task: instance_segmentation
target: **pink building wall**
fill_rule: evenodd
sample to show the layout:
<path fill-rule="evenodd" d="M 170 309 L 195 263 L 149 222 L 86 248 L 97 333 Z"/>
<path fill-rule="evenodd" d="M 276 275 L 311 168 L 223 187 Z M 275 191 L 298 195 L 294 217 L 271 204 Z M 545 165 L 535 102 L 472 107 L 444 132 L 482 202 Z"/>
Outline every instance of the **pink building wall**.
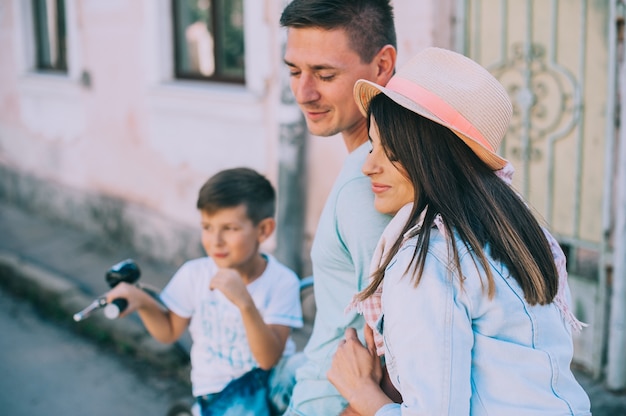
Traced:
<path fill-rule="evenodd" d="M 280 53 L 284 33 L 277 22 L 284 2 L 277 0 L 244 0 L 246 43 L 246 86 L 240 86 L 178 81 L 172 77 L 170 11 L 168 0 L 66 0 L 67 14 L 69 71 L 65 76 L 34 73 L 30 1 L 0 0 L 0 190 L 5 197 L 56 218 L 108 234 L 167 261 L 179 262 L 198 253 L 195 201 L 198 188 L 212 174 L 223 168 L 245 165 L 261 171 L 277 186 L 279 158 L 278 128 L 280 120 L 293 115 L 293 109 L 280 108 L 278 96 L 284 67 Z M 396 0 L 395 4 L 400 64 L 426 45 L 451 46 L 451 2 Z M 346 152 L 340 137 L 330 138 L 310 138 L 307 143 L 307 176 L 304 256 L 308 251 L 323 203 Z M 270 251 L 276 242 L 270 241 L 267 247 Z"/>

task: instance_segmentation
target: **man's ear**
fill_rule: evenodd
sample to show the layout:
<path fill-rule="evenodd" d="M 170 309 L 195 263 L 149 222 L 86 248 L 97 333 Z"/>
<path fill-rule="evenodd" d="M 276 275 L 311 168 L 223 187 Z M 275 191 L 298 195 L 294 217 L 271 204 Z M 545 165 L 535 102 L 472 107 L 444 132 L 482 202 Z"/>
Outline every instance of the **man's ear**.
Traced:
<path fill-rule="evenodd" d="M 266 218 L 262 220 L 257 224 L 258 240 L 260 244 L 269 238 L 275 230 L 276 226 L 276 222 L 274 218 Z"/>
<path fill-rule="evenodd" d="M 384 86 L 394 74 L 397 56 L 397 52 L 395 48 L 391 45 L 385 45 L 377 54 L 374 58 L 377 64 L 377 77 L 375 81 L 377 83 Z"/>

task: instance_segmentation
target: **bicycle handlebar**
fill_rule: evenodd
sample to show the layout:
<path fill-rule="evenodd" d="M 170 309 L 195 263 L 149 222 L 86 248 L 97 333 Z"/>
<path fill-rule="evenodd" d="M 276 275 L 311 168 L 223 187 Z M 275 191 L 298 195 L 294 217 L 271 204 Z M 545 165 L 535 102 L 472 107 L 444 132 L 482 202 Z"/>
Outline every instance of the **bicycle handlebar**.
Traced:
<path fill-rule="evenodd" d="M 105 273 L 105 278 L 111 289 L 121 282 L 125 282 L 131 284 L 136 284 L 140 277 L 140 269 L 133 259 L 129 258 L 114 265 Z M 119 298 L 115 299 L 109 303 L 103 295 L 95 300 L 85 308 L 74 315 L 73 319 L 77 322 L 87 318 L 92 312 L 103 307 L 106 318 L 113 319 L 117 318 L 122 311 L 127 307 L 128 303 L 127 299 Z"/>
<path fill-rule="evenodd" d="M 105 316 L 109 319 L 114 319 L 118 318 L 121 313 L 125 310 L 128 305 L 128 301 L 123 298 L 116 298 L 105 306 L 103 311 Z"/>

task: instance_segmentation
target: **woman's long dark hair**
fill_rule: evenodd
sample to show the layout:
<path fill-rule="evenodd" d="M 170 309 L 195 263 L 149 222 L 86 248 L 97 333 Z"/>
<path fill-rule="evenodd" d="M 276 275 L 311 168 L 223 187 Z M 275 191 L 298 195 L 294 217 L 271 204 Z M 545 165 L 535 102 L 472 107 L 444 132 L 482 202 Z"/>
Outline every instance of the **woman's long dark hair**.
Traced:
<path fill-rule="evenodd" d="M 449 129 L 400 106 L 382 93 L 372 99 L 369 110 L 378 127 L 382 145 L 389 159 L 403 166 L 415 190 L 415 201 L 410 218 L 404 228 L 402 235 L 415 224 L 421 212 L 425 210 L 424 226 L 419 234 L 413 262 L 417 274 L 413 277 L 415 286 L 421 280 L 430 240 L 431 227 L 436 215 L 440 214 L 447 232 L 451 237 L 455 231 L 467 248 L 475 253 L 480 264 L 486 272 L 488 297 L 492 297 L 495 291 L 494 280 L 489 268 L 485 246 L 489 245 L 489 254 L 492 258 L 505 264 L 522 289 L 526 300 L 530 305 L 551 303 L 558 291 L 558 275 L 549 244 L 538 222 L 530 210 L 513 189 L 496 175 L 464 142 Z M 400 247 L 402 241 L 398 239 L 378 270 L 374 273 L 372 282 L 360 295 L 361 300 L 370 296 L 382 282 L 385 269 Z M 450 246 L 457 271 L 461 273 L 459 256 L 456 245 L 451 241 Z"/>

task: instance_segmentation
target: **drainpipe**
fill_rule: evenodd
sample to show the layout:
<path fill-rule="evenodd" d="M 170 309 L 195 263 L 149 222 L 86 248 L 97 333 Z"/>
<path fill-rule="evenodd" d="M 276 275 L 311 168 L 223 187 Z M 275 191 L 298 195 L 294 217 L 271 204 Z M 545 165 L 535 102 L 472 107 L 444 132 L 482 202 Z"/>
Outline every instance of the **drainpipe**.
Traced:
<path fill-rule="evenodd" d="M 278 113 L 279 123 L 279 158 L 277 217 L 276 246 L 274 253 L 277 259 L 295 271 L 298 275 L 302 277 L 303 267 L 304 228 L 305 220 L 306 198 L 306 140 L 308 132 L 304 118 L 290 89 L 288 71 L 281 62 L 280 87 L 280 100 Z M 285 32 L 281 42 L 281 50 L 284 51 L 286 39 Z"/>
<path fill-rule="evenodd" d="M 626 95 L 626 65 L 620 60 L 618 83 L 621 106 L 619 120 L 621 120 L 617 142 L 617 149 L 615 176 L 615 202 L 614 217 L 613 274 L 612 292 L 610 305 L 609 330 L 609 340 L 607 353 L 606 382 L 608 388 L 612 390 L 620 390 L 626 387 L 626 356 L 624 352 L 626 345 L 626 129 L 623 125 L 626 121 L 626 104 L 623 99 Z"/>
<path fill-rule="evenodd" d="M 306 185 L 305 144 L 307 128 L 301 116 L 300 119 L 289 122 L 281 122 L 279 127 L 280 133 L 278 186 L 277 229 L 277 242 L 275 252 L 275 257 L 292 269 L 300 276 L 302 275 L 302 254 L 304 239 L 304 221 L 306 194 Z M 285 113 L 289 113 L 289 109 L 284 109 Z"/>

